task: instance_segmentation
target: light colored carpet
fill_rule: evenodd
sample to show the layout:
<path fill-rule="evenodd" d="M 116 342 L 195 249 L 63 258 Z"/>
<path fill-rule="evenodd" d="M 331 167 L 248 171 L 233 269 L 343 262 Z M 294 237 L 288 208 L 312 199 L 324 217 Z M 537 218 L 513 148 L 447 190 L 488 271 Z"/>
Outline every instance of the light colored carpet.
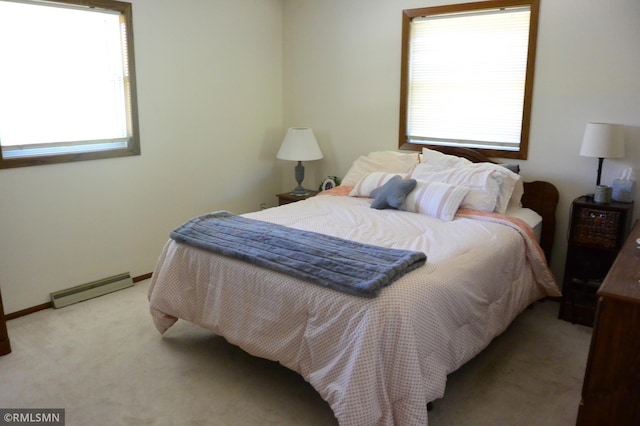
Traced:
<path fill-rule="evenodd" d="M 13 353 L 0 358 L 0 408 L 66 408 L 66 425 L 336 425 L 330 408 L 301 377 L 273 362 L 255 358 L 206 331 L 181 320 L 161 338 L 150 319 L 146 294 L 148 284 L 146 280 L 131 288 L 57 310 L 50 309 L 9 321 L 7 325 Z M 429 418 L 431 426 L 478 425 L 574 425 L 592 329 L 557 320 L 558 303 L 545 301 L 526 311 L 482 353 L 449 377 L 445 398 L 435 402 Z"/>

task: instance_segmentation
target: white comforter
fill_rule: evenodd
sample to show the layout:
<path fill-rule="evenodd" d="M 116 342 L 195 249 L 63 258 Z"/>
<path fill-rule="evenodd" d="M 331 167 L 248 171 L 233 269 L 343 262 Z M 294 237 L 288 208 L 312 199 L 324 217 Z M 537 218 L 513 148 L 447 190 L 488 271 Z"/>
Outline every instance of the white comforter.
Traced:
<path fill-rule="evenodd" d="M 427 255 L 427 264 L 403 277 L 383 290 L 376 299 L 368 299 L 348 295 L 245 263 L 168 241 L 153 274 L 149 295 L 152 316 L 159 331 L 163 333 L 179 318 L 201 325 L 254 355 L 277 361 L 302 375 L 330 405 L 341 425 L 427 425 L 427 403 L 443 396 L 447 375 L 477 354 L 527 306 L 543 296 L 560 294 L 552 275 L 544 265 L 536 265 L 536 274 L 531 266 L 539 257 L 526 252 L 525 236 L 511 227 L 489 221 L 458 217 L 450 223 L 419 214 L 394 210 L 376 210 L 369 208 L 370 199 L 323 195 L 296 203 L 245 215 L 253 218 L 384 246 L 424 251 Z"/>

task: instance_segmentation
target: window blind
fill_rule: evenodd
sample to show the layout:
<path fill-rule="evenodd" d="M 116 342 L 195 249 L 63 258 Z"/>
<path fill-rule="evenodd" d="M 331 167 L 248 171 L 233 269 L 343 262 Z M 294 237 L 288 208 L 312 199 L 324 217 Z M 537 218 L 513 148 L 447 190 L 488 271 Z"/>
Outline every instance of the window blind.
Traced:
<path fill-rule="evenodd" d="M 530 6 L 420 17 L 412 19 L 410 33 L 407 126 L 408 141 L 414 143 L 446 144 L 450 141 L 466 141 L 468 146 L 491 149 L 497 147 L 508 150 L 518 150 L 521 137 L 529 38 Z"/>
<path fill-rule="evenodd" d="M 88 150 L 95 150 L 97 146 L 112 143 L 119 147 L 129 138 L 128 105 L 125 92 L 127 65 L 126 57 L 123 53 L 123 38 L 126 34 L 119 14 L 111 11 L 60 5 L 51 6 L 35 2 L 14 2 L 0 1 L 0 42 L 0 52 L 3 62 L 0 72 L 0 142 L 6 157 L 29 155 L 40 155 L 44 152 L 82 152 L 81 146 L 95 145 Z M 62 141 L 68 145 L 67 149 L 60 148 Z"/>

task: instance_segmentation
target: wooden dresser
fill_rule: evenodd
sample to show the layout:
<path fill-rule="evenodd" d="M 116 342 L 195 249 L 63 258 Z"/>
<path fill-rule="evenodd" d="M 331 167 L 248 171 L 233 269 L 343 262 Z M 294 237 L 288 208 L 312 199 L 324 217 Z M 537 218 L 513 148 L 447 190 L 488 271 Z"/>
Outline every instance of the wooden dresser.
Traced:
<path fill-rule="evenodd" d="M 640 250 L 635 240 L 640 237 L 640 221 L 637 221 L 597 293 L 598 302 L 591 343 L 582 392 L 582 400 L 579 407 L 577 425 L 640 425 Z"/>
<path fill-rule="evenodd" d="M 11 352 L 10 343 L 6 326 L 3 308 L 1 290 L 0 292 L 0 356 L 5 355 Z"/>

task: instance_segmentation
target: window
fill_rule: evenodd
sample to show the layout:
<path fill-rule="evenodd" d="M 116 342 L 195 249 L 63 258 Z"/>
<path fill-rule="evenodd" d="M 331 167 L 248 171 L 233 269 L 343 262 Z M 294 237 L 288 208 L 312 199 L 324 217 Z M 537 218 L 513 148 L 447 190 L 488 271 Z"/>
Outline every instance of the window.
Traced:
<path fill-rule="evenodd" d="M 135 155 L 140 154 L 134 65 L 131 3 L 106 0 L 58 0 L 54 2 L 34 0 L 0 0 L 0 162 L 0 168 L 6 168 Z"/>
<path fill-rule="evenodd" d="M 419 150 L 426 145 L 439 145 L 475 148 L 488 156 L 523 159 L 527 157 L 539 0 L 496 0 L 454 5 L 407 10 L 403 12 L 401 104 L 400 109 L 400 148 Z"/>

